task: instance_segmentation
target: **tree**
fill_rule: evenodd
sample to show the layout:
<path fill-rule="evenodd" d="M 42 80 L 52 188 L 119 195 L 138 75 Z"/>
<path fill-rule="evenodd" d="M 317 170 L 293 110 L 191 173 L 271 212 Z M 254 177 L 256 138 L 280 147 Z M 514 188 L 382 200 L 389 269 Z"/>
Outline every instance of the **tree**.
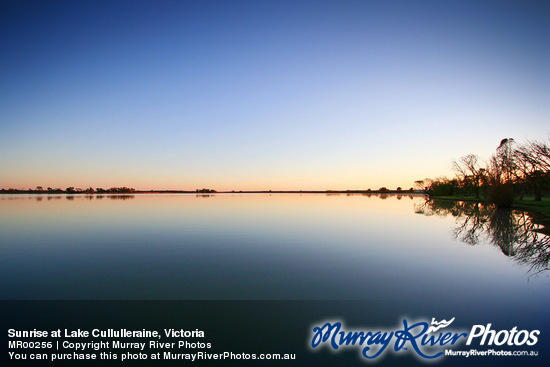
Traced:
<path fill-rule="evenodd" d="M 425 184 L 425 180 L 416 180 L 414 183 L 414 187 L 417 189 L 415 190 L 424 191 L 427 189 L 427 185 Z"/>
<path fill-rule="evenodd" d="M 479 165 L 477 156 L 473 154 L 469 154 L 469 155 L 462 157 L 457 161 L 453 161 L 453 167 L 464 191 L 467 192 L 473 191 L 475 198 L 479 200 L 480 194 L 480 190 L 485 178 L 485 169 Z"/>
<path fill-rule="evenodd" d="M 514 149 L 514 155 L 516 162 L 518 172 L 517 176 L 522 188 L 521 194 L 523 198 L 523 185 L 530 187 L 534 195 L 535 201 L 542 201 L 542 192 L 550 187 L 550 147 L 544 142 L 528 141 L 528 143 Z"/>
<path fill-rule="evenodd" d="M 457 179 L 450 180 L 445 177 L 440 177 L 433 180 L 429 180 L 428 192 L 430 195 L 441 196 L 451 196 L 455 195 L 457 190 L 459 186 Z"/>
<path fill-rule="evenodd" d="M 499 207 L 510 207 L 513 201 L 514 192 L 513 188 L 514 178 L 516 177 L 517 167 L 514 157 L 513 151 L 514 139 L 511 138 L 502 140 L 496 152 L 490 159 L 487 167 L 488 199 Z"/>
<path fill-rule="evenodd" d="M 513 138 L 504 138 L 500 143 L 495 152 L 487 162 L 486 167 L 482 167 L 475 155 L 471 154 L 463 157 L 453 163 L 457 178 L 453 181 L 445 178 L 429 179 L 415 181 L 415 188 L 427 187 L 430 195 L 442 196 L 453 195 L 460 193 L 473 193 L 479 199 L 481 189 L 486 187 L 488 200 L 500 207 L 511 207 L 515 194 L 519 192 L 521 199 L 525 191 L 531 191 L 537 201 L 542 200 L 542 196 L 550 190 L 550 142 L 529 141 L 525 144 L 517 145 Z"/>

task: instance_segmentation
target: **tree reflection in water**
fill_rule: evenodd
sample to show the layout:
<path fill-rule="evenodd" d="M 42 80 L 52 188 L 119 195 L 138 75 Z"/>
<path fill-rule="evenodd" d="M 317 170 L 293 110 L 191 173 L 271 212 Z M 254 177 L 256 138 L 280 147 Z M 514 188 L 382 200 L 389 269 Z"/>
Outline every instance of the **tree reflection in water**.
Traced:
<path fill-rule="evenodd" d="M 505 255 L 514 259 L 518 264 L 528 267 L 528 272 L 531 276 L 549 270 L 550 254 L 550 236 L 541 233 L 542 226 L 534 222 L 533 218 L 526 212 L 508 209 L 497 209 L 492 205 L 474 202 L 443 200 L 433 200 L 427 199 L 423 203 L 415 205 L 415 213 L 429 216 L 451 216 L 455 217 L 456 226 L 453 230 L 453 237 L 469 245 L 475 245 L 487 242 L 499 247 Z"/>

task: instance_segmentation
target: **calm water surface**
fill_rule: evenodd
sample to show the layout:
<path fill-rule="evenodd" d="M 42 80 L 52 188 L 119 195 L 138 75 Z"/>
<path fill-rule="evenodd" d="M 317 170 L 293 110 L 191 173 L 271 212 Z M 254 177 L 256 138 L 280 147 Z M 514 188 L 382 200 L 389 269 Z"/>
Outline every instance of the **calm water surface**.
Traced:
<path fill-rule="evenodd" d="M 494 242 L 487 233 L 478 232 L 476 241 L 464 242 L 463 218 L 450 211 L 446 214 L 424 204 L 424 198 L 409 196 L 281 194 L 187 196 L 186 195 L 84 196 L 0 196 L 0 295 L 2 299 L 82 299 L 329 300 L 372 300 L 373 310 L 388 305 L 403 305 L 403 311 L 442 310 L 467 313 L 471 316 L 492 310 L 506 319 L 506 313 L 518 313 L 547 318 L 550 295 L 550 273 L 528 261 L 520 261 Z"/>

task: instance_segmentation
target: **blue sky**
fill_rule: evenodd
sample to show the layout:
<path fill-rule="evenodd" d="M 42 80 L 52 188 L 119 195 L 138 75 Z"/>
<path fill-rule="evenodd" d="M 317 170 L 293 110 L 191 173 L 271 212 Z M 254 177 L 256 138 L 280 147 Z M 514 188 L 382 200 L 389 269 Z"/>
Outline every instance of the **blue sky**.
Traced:
<path fill-rule="evenodd" d="M 416 179 L 451 174 L 451 161 L 472 152 L 487 159 L 504 136 L 518 140 L 547 138 L 550 133 L 550 3 L 538 1 L 389 1 L 4 1 L 0 3 L 0 187 L 97 187 L 130 186 L 140 189 L 192 189 L 206 187 L 222 190 L 265 189 L 352 189 L 410 187 Z"/>

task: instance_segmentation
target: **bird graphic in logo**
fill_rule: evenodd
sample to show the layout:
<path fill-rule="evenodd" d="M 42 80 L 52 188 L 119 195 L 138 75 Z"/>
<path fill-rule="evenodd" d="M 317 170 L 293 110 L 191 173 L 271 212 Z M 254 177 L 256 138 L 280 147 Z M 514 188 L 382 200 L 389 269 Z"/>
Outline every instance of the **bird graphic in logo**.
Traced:
<path fill-rule="evenodd" d="M 427 333 L 430 333 L 438 331 L 440 329 L 445 328 L 451 324 L 455 319 L 455 317 L 454 316 L 451 320 L 447 321 L 445 319 L 438 322 L 434 319 L 436 318 L 432 318 L 431 324 L 432 325 L 428 328 Z"/>

